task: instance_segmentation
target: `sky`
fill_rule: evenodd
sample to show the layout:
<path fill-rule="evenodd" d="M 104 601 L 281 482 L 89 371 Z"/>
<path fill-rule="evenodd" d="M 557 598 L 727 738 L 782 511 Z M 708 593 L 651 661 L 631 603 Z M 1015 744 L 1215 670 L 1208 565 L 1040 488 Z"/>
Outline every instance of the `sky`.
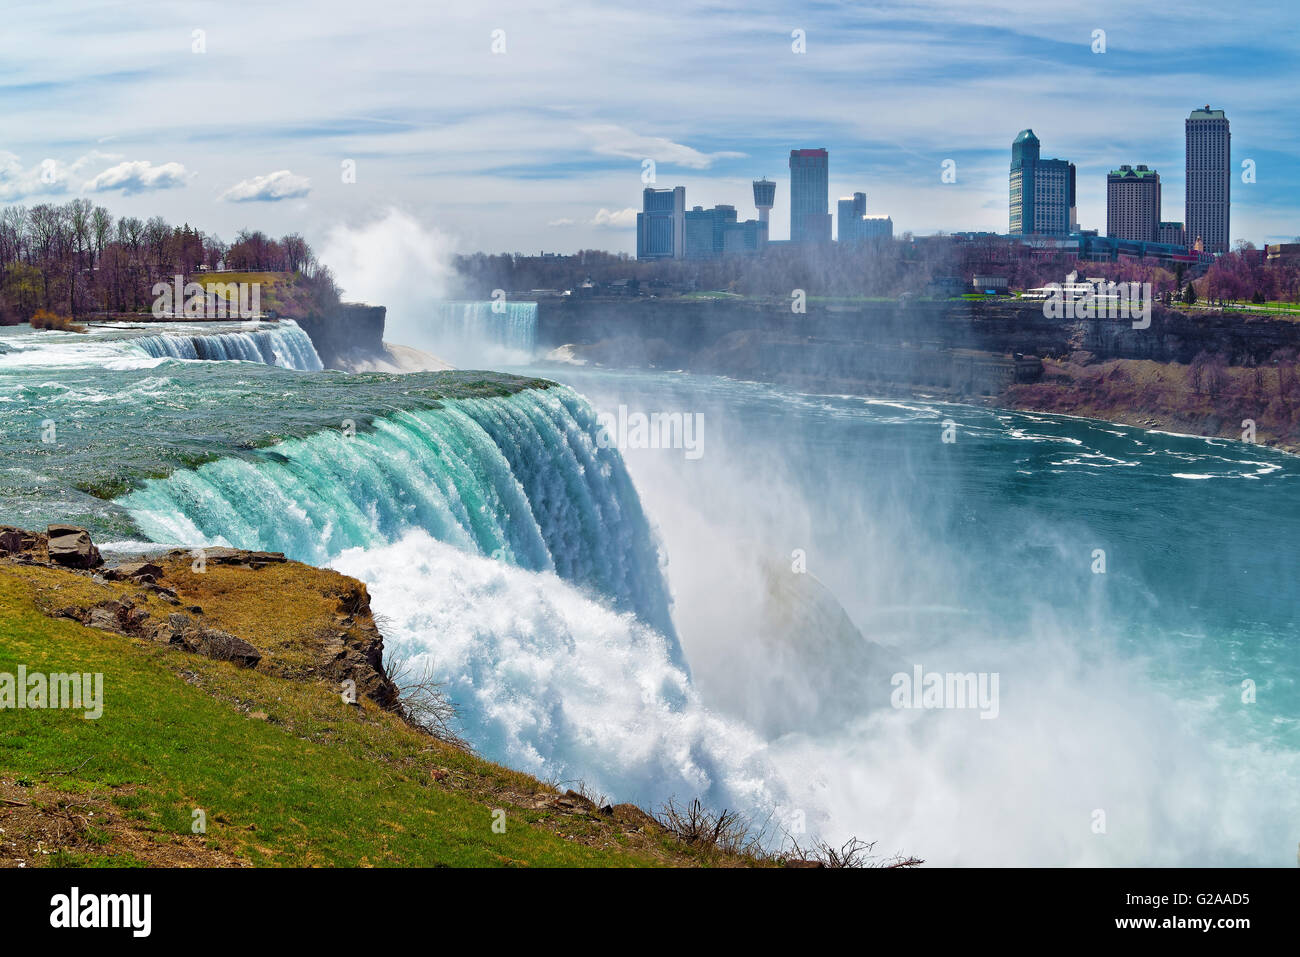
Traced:
<path fill-rule="evenodd" d="M 1009 145 L 1022 128 L 1035 130 L 1044 155 L 1077 163 L 1080 226 L 1105 231 L 1105 173 L 1123 163 L 1143 163 L 1161 172 L 1166 220 L 1183 220 L 1183 120 L 1194 107 L 1224 109 L 1232 124 L 1232 238 L 1275 243 L 1300 235 L 1300 28 L 1290 3 L 1043 2 L 1039 0 L 772 3 L 765 0 L 522 3 L 474 2 L 109 2 L 4 0 L 0 24 L 0 205 L 90 198 L 117 213 L 188 222 L 229 241 L 241 227 L 303 234 L 320 249 L 331 236 L 383 222 L 416 223 L 456 251 L 569 252 L 589 247 L 632 253 L 646 160 L 653 160 L 656 187 L 686 186 L 687 206 L 733 203 L 743 219 L 754 216 L 750 181 L 765 176 L 778 182 L 770 235 L 788 236 L 790 148 L 825 147 L 830 151 L 830 201 L 865 190 L 868 213 L 892 215 L 896 234 L 1007 229 Z M 942 182 L 945 160 L 955 163 L 955 182 Z M 1254 183 L 1241 179 L 1246 160 L 1254 167 Z"/>

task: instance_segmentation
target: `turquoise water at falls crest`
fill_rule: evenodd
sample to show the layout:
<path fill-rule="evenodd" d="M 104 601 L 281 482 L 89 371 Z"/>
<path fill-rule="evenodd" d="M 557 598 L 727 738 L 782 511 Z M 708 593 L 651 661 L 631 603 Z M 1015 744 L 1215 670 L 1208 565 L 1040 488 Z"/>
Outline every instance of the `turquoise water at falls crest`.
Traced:
<path fill-rule="evenodd" d="M 368 432 L 329 430 L 284 442 L 246 458 L 225 458 L 153 480 L 117 500 L 142 532 L 155 541 L 194 545 L 223 545 L 281 551 L 295 559 L 322 565 L 346 549 L 387 544 L 416 528 L 458 548 L 534 571 L 548 571 L 606 598 L 672 639 L 674 631 L 655 541 L 619 452 L 596 445 L 594 414 L 583 398 L 567 388 L 556 386 L 501 397 L 447 400 L 435 409 L 400 411 L 376 419 Z M 685 665 L 673 640 L 674 660 Z"/>

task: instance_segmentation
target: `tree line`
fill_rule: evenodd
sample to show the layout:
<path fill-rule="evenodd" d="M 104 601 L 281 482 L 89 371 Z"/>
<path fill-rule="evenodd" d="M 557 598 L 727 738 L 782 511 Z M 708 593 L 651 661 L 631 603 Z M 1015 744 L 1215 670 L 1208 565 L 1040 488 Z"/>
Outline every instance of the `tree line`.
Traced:
<path fill-rule="evenodd" d="M 627 255 L 588 250 L 573 255 L 541 256 L 478 253 L 456 257 L 454 264 L 462 282 L 457 296 L 487 300 L 497 288 L 516 294 L 542 289 L 579 292 L 588 281 L 601 293 L 617 282 L 633 281 L 641 294 L 723 291 L 750 296 L 787 297 L 798 288 L 811 297 L 896 297 L 904 294 L 929 295 L 956 284 L 960 291 L 970 292 L 974 275 L 1004 277 L 1015 291 L 1063 281 L 1070 272 L 1122 282 L 1150 283 L 1153 294 L 1167 302 L 1300 301 L 1300 265 L 1267 260 L 1254 245 L 1244 242 L 1209 266 L 1122 258 L 1115 262 L 1083 260 L 1064 252 L 1033 248 L 996 237 L 904 236 L 855 245 L 833 244 L 818 247 L 770 246 L 760 253 L 701 260 L 636 260 Z"/>
<path fill-rule="evenodd" d="M 511 293 L 526 293 L 535 289 L 578 290 L 588 281 L 602 292 L 614 282 L 635 281 L 641 292 L 724 291 L 742 295 L 788 297 L 793 289 L 802 289 L 810 296 L 839 297 L 891 297 L 907 292 L 923 295 L 934 278 L 953 274 L 957 266 L 956 257 L 946 244 L 912 243 L 910 235 L 900 239 L 820 246 L 771 245 L 759 253 L 729 255 L 707 259 L 636 260 L 626 255 L 590 250 L 563 256 L 533 256 L 477 253 L 455 257 L 454 265 L 463 283 L 457 293 L 467 298 L 489 298 L 496 288 Z"/>
<path fill-rule="evenodd" d="M 187 224 L 174 226 L 158 215 L 147 219 L 129 216 L 116 218 L 105 208 L 81 197 L 65 203 L 0 208 L 0 325 L 29 321 L 39 311 L 74 317 L 99 313 L 133 313 L 151 308 L 153 284 L 206 270 L 258 271 L 296 273 L 315 292 L 337 301 L 339 291 L 328 268 L 319 262 L 303 236 L 293 232 L 276 240 L 260 231 L 242 230 L 231 244 Z"/>

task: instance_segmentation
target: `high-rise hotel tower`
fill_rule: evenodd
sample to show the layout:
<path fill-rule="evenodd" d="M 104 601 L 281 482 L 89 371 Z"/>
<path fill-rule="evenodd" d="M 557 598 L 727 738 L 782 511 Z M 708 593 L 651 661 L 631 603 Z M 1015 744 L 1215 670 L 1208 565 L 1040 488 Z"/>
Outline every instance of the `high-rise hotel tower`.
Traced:
<path fill-rule="evenodd" d="M 1230 183 L 1231 179 L 1229 122 L 1222 110 L 1211 110 L 1207 104 L 1204 109 L 1193 110 L 1185 122 L 1186 151 L 1185 226 L 1187 243 L 1193 247 L 1199 242 L 1203 251 L 1211 253 L 1226 253 L 1229 247 Z"/>
<path fill-rule="evenodd" d="M 1010 187 L 1009 232 L 1016 235 L 1064 235 L 1076 230 L 1076 170 L 1073 163 L 1057 159 L 1040 159 L 1040 142 L 1030 128 L 1020 132 L 1013 144 L 1009 183 Z"/>
<path fill-rule="evenodd" d="M 789 166 L 791 179 L 790 239 L 793 244 L 829 243 L 831 239 L 831 215 L 829 211 L 828 154 L 825 149 L 795 149 L 790 152 Z"/>

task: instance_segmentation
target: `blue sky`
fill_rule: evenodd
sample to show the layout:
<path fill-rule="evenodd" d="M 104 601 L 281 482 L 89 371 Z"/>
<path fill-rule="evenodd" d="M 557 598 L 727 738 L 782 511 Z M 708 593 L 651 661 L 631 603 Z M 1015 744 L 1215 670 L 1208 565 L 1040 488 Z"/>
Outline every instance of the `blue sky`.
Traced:
<path fill-rule="evenodd" d="M 634 250 L 632 218 L 640 200 L 642 160 L 655 159 L 658 186 L 686 185 L 688 205 L 730 203 L 752 216 L 750 180 L 765 175 L 779 183 L 772 236 L 788 234 L 788 150 L 825 145 L 831 152 L 831 199 L 865 189 L 869 212 L 891 214 L 897 231 L 1005 230 L 1009 145 L 1021 128 L 1034 128 L 1047 155 L 1078 164 L 1080 223 L 1104 230 L 1105 171 L 1122 163 L 1146 163 L 1162 173 L 1165 219 L 1183 219 L 1183 119 L 1206 102 L 1230 116 L 1234 169 L 1253 159 L 1256 183 L 1233 182 L 1232 236 L 1265 243 L 1300 235 L 1300 126 L 1297 16 L 1283 3 L 959 2 L 776 4 L 765 0 L 638 3 L 391 3 L 384 0 L 256 3 L 7 2 L 0 31 L 0 203 L 33 203 L 88 195 L 114 212 L 190 221 L 229 240 L 241 226 L 301 232 L 318 245 L 341 227 L 360 229 L 398 210 L 453 248 L 519 251 Z M 945 159 L 956 161 L 957 183 L 940 182 Z M 1094 30 L 1105 30 L 1105 53 L 1092 52 Z M 806 53 L 792 51 L 794 30 L 805 31 Z M 356 182 L 343 183 L 344 160 L 355 161 Z M 496 30 L 504 31 L 504 53 L 491 51 Z M 192 51 L 200 29 L 205 52 Z"/>

